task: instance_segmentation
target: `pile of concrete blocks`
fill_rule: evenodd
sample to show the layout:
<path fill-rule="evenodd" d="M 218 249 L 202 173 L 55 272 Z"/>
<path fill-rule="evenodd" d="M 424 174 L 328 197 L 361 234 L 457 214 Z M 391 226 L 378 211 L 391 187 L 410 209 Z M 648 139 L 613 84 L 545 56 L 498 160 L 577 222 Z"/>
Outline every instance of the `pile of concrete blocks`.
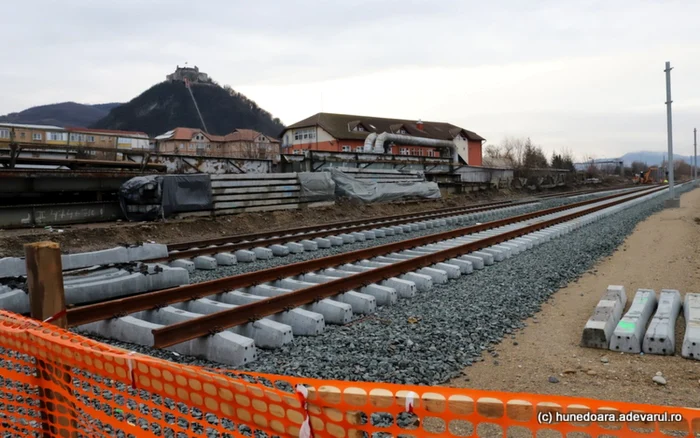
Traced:
<path fill-rule="evenodd" d="M 605 349 L 618 352 L 638 354 L 674 355 L 676 350 L 675 327 L 678 316 L 683 307 L 686 325 L 684 338 L 681 350 L 682 357 L 700 360 L 700 293 L 686 293 L 684 302 L 678 289 L 662 289 L 658 297 L 653 289 L 638 289 L 628 311 L 622 315 L 626 302 L 625 287 L 610 285 L 592 315 L 584 328 L 581 345 L 585 347 Z"/>
<path fill-rule="evenodd" d="M 160 264 L 145 264 L 140 261 L 167 256 L 167 246 L 153 243 L 146 243 L 140 246 L 126 247 L 119 247 L 98 251 L 62 255 L 62 265 L 65 272 L 64 277 L 64 289 L 67 306 L 101 301 L 151 291 L 163 289 L 189 284 L 189 274 L 187 270 Z M 28 292 L 26 286 L 16 286 L 24 282 L 13 280 L 26 276 L 25 259 L 9 257 L 0 259 L 0 308 L 18 313 L 28 313 L 30 309 Z M 110 265 L 117 265 L 117 267 L 106 267 Z"/>

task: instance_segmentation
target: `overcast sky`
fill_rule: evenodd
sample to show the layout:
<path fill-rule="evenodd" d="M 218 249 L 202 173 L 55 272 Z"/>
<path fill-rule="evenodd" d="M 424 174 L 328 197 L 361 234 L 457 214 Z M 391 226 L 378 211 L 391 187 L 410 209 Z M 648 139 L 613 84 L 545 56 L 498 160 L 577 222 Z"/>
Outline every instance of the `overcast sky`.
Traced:
<path fill-rule="evenodd" d="M 96 103 L 130 100 L 185 62 L 197 66 L 221 84 L 228 84 L 249 97 L 288 125 L 320 111 L 450 122 L 476 132 L 497 145 L 505 136 L 528 137 L 549 151 L 569 148 L 578 156 L 615 157 L 631 150 L 666 150 L 666 131 L 664 61 L 673 63 L 674 151 L 684 154 L 692 153 L 692 130 L 700 120 L 700 0 L 640 0 L 497 0 L 489 2 L 465 0 L 288 1 L 190 0 L 76 0 L 48 1 L 25 0 L 3 9 L 4 57 L 6 64 L 0 72 L 0 115 L 32 106 L 65 101 Z"/>

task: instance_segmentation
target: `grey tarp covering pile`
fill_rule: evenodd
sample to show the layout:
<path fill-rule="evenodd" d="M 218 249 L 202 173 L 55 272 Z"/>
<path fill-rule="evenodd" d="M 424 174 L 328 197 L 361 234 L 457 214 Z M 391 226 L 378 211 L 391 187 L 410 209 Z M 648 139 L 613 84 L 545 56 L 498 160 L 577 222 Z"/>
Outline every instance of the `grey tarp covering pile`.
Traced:
<path fill-rule="evenodd" d="M 119 191 L 120 204 L 125 217 L 129 220 L 153 220 L 163 217 L 169 217 L 176 213 L 181 212 L 207 210 L 213 208 L 211 185 L 209 174 L 194 174 L 192 175 L 157 175 L 134 177 L 122 184 Z"/>
<path fill-rule="evenodd" d="M 328 172 L 316 172 L 318 173 L 309 172 L 297 173 L 300 186 L 300 193 L 299 197 L 301 202 L 310 201 L 324 201 L 333 200 L 335 197 L 335 183 Z"/>
<path fill-rule="evenodd" d="M 441 194 L 437 183 L 424 181 L 419 182 L 386 183 L 360 180 L 336 169 L 330 169 L 331 176 L 336 186 L 336 195 L 343 196 L 361 200 L 368 203 L 375 202 L 385 202 L 409 198 L 436 199 L 441 198 Z"/>

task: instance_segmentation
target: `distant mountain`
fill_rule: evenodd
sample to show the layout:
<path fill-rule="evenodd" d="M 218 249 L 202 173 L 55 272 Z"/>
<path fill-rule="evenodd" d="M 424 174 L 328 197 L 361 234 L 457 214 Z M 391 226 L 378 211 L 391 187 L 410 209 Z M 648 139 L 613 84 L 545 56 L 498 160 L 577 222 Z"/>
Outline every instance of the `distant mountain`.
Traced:
<path fill-rule="evenodd" d="M 110 110 L 120 105 L 120 103 L 111 103 L 91 105 L 81 104 L 73 102 L 58 103 L 32 107 L 20 112 L 11 113 L 4 116 L 0 116 L 0 122 L 24 124 L 54 125 L 61 126 L 78 126 L 83 127 L 91 125 L 108 114 Z"/>
<path fill-rule="evenodd" d="M 660 165 L 667 157 L 667 153 L 661 152 L 639 151 L 641 152 L 633 152 L 627 153 L 621 157 L 625 166 L 630 166 L 632 162 L 637 161 L 644 163 L 650 166 L 653 165 Z M 692 157 L 683 155 L 674 154 L 674 160 L 683 160 L 692 165 Z"/>
<path fill-rule="evenodd" d="M 155 85 L 127 103 L 112 109 L 109 114 L 92 125 L 95 128 L 142 131 L 153 137 L 178 127 L 202 128 L 200 120 L 189 92 L 182 81 L 166 81 Z M 253 129 L 273 137 L 279 137 L 284 127 L 282 123 L 245 96 L 228 87 L 223 88 L 213 83 L 200 83 L 192 82 L 191 88 L 209 133 L 216 135 L 223 135 L 239 128 Z"/>

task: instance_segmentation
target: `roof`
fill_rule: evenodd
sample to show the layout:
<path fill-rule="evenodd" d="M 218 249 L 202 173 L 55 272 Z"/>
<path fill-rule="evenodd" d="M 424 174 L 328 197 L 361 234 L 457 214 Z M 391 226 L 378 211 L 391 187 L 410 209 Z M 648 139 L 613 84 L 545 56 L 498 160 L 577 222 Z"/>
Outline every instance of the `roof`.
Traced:
<path fill-rule="evenodd" d="M 65 130 L 72 132 L 83 132 L 87 133 L 108 134 L 112 134 L 126 136 L 137 136 L 144 137 L 148 138 L 148 134 L 143 132 L 135 131 L 112 130 L 104 129 L 99 129 L 76 127 L 66 127 Z"/>
<path fill-rule="evenodd" d="M 177 127 L 177 128 L 155 137 L 156 140 L 164 140 L 187 141 L 191 141 L 194 136 L 201 133 L 203 135 L 212 142 L 223 142 L 225 137 L 221 136 L 208 134 L 200 129 L 193 128 Z"/>
<path fill-rule="evenodd" d="M 251 129 L 236 129 L 233 133 L 227 134 L 224 138 L 225 141 L 253 141 L 259 136 L 263 135 L 272 143 L 279 143 L 279 140 L 273 138 Z"/>
<path fill-rule="evenodd" d="M 237 129 L 233 132 L 223 136 L 208 134 L 200 129 L 194 128 L 178 127 L 174 129 L 155 137 L 155 139 L 161 141 L 165 140 L 184 141 L 190 142 L 194 136 L 201 133 L 203 135 L 212 142 L 254 141 L 254 139 L 263 134 L 257 131 L 249 129 Z M 271 143 L 279 143 L 279 141 L 271 137 L 264 135 Z"/>
<path fill-rule="evenodd" d="M 64 130 L 64 128 L 56 126 L 50 125 L 46 125 L 24 124 L 20 124 L 0 122 L 0 126 L 7 127 L 17 128 L 34 129 L 45 129 L 60 130 Z"/>
<path fill-rule="evenodd" d="M 485 140 L 484 138 L 473 132 L 449 123 L 423 121 L 423 130 L 417 129 L 415 120 L 394 119 L 364 116 L 328 113 L 318 113 L 308 118 L 288 126 L 284 132 L 290 129 L 317 126 L 321 127 L 337 139 L 358 140 L 364 140 L 372 132 L 380 133 L 385 132 L 391 133 L 401 127 L 406 130 L 408 135 L 419 137 L 447 140 L 452 140 L 462 132 L 469 140 Z M 361 124 L 366 131 L 351 131 L 352 128 Z"/>

